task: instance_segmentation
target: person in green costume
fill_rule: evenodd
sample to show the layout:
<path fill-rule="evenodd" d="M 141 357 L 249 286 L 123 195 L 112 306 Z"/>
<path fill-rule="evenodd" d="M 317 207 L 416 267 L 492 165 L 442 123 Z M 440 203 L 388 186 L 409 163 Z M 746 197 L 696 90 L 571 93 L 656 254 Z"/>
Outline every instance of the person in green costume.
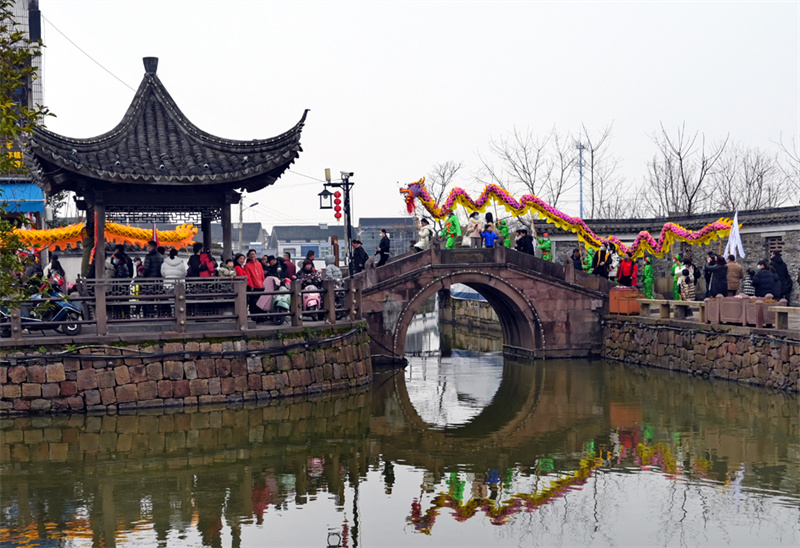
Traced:
<path fill-rule="evenodd" d="M 681 255 L 676 255 L 674 258 L 674 262 L 672 267 L 673 287 L 673 300 L 681 300 L 680 288 L 679 283 L 679 278 L 681 277 L 683 268 L 681 257 Z"/>
<path fill-rule="evenodd" d="M 497 225 L 499 232 L 502 237 L 496 245 L 502 245 L 506 247 L 511 247 L 511 240 L 508 225 L 505 220 L 498 220 Z"/>
<path fill-rule="evenodd" d="M 460 223 L 456 214 L 452 210 L 448 210 L 447 212 L 449 216 L 445 223 L 442 231 L 440 235 L 441 238 L 446 238 L 446 249 L 454 249 L 456 238 L 462 236 Z"/>
<path fill-rule="evenodd" d="M 653 288 L 654 284 L 653 269 L 650 256 L 644 259 L 645 264 L 643 270 L 643 290 L 645 297 L 649 299 L 653 299 Z"/>
<path fill-rule="evenodd" d="M 545 232 L 541 238 L 539 237 L 536 238 L 537 242 L 537 247 L 542 250 L 542 259 L 548 261 L 552 261 L 552 243 L 547 232 Z"/>
<path fill-rule="evenodd" d="M 587 246 L 583 261 L 583 271 L 591 271 L 592 267 L 593 259 L 595 251 L 593 248 L 588 248 Z"/>

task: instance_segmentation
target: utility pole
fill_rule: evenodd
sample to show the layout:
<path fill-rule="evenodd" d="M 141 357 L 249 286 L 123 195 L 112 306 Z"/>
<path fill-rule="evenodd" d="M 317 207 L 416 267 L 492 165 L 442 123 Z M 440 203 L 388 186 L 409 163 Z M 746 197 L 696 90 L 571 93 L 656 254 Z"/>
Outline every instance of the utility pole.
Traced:
<path fill-rule="evenodd" d="M 583 153 L 585 146 L 579 141 L 576 146 L 579 151 L 579 194 L 580 192 L 579 201 L 579 217 L 583 220 L 584 212 L 583 205 L 584 201 L 583 184 Z"/>

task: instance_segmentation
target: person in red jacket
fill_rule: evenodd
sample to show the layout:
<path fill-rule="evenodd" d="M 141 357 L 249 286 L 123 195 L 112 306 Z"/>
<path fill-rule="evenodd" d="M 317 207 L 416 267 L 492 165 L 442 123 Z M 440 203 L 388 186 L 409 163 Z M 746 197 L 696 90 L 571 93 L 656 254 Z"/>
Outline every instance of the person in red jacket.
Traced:
<path fill-rule="evenodd" d="M 625 257 L 618 267 L 617 281 L 622 285 L 630 287 L 636 285 L 637 271 L 637 265 L 632 259 L 632 255 L 630 251 L 625 253 Z"/>
<path fill-rule="evenodd" d="M 247 281 L 247 292 L 262 292 L 264 288 L 264 272 L 255 250 L 250 249 L 247 254 L 247 260 L 244 266 L 244 270 Z M 248 306 L 250 314 L 258 314 L 262 312 L 256 304 L 259 294 L 248 295 Z"/>

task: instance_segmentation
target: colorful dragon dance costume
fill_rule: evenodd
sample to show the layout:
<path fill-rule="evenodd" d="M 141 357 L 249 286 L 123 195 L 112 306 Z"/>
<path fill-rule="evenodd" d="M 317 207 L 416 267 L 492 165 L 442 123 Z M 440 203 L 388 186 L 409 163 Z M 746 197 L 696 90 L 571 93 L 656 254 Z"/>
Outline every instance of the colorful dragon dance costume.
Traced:
<path fill-rule="evenodd" d="M 449 216 L 445 223 L 440 236 L 442 238 L 446 238 L 446 249 L 454 249 L 456 238 L 462 236 L 460 222 L 456 214 L 451 211 Z"/>
<path fill-rule="evenodd" d="M 442 204 L 437 204 L 426 189 L 423 178 L 399 190 L 404 196 L 409 214 L 413 213 L 417 199 L 433 218 L 440 220 L 452 216 L 452 211 L 456 206 L 460 205 L 470 212 L 474 211 L 483 212 L 494 202 L 513 216 L 517 217 L 528 214 L 535 215 L 549 223 L 566 231 L 574 233 L 587 249 L 599 249 L 603 243 L 614 246 L 622 254 L 630 250 L 633 260 L 648 254 L 660 257 L 666 255 L 674 243 L 679 241 L 692 245 L 704 245 L 730 234 L 732 222 L 722 218 L 696 231 L 688 230 L 674 223 L 665 223 L 657 240 L 645 230 L 638 234 L 631 246 L 626 245 L 613 235 L 603 238 L 594 233 L 582 219 L 569 216 L 549 205 L 538 197 L 528 194 L 516 199 L 496 183 L 487 185 L 479 197 L 473 200 L 463 188 L 454 188 Z M 458 231 L 460 236 L 460 225 Z"/>
<path fill-rule="evenodd" d="M 542 259 L 548 261 L 552 261 L 552 243 L 549 237 L 537 237 L 537 247 L 542 250 Z"/>
<path fill-rule="evenodd" d="M 653 290 L 654 282 L 653 269 L 650 257 L 645 257 L 645 264 L 643 270 L 643 292 L 646 298 L 653 299 Z"/>
<path fill-rule="evenodd" d="M 497 222 L 497 226 L 502 237 L 497 243 L 506 247 L 511 247 L 511 241 L 509 228 L 507 223 L 505 219 L 502 219 Z"/>

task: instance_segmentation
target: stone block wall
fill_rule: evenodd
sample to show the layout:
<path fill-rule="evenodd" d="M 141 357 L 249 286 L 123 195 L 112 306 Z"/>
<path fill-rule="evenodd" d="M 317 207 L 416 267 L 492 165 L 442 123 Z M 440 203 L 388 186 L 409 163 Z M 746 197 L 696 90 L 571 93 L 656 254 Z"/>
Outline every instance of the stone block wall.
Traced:
<path fill-rule="evenodd" d="M 646 366 L 673 370 L 711 378 L 720 378 L 792 392 L 800 392 L 800 343 L 796 332 L 777 332 L 733 326 L 706 326 L 701 331 L 682 322 L 637 318 L 635 322 L 611 317 L 605 321 L 603 357 Z"/>
<path fill-rule="evenodd" d="M 179 339 L 113 346 L 89 345 L 80 348 L 58 345 L 48 347 L 0 349 L 0 414 L 93 411 L 105 412 L 147 408 L 192 406 L 200 404 L 231 403 L 337 391 L 367 384 L 373 378 L 366 326 L 360 325 L 355 329 L 325 327 L 287 330 L 243 339 Z"/>

